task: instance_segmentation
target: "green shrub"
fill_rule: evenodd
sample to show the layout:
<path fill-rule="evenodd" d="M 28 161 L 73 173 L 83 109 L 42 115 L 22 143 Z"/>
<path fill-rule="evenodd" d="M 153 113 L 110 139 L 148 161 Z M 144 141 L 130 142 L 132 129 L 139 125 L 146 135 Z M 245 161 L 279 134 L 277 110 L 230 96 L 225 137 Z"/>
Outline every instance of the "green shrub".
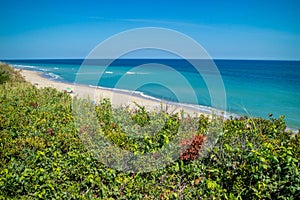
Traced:
<path fill-rule="evenodd" d="M 6 82 L 24 82 L 24 80 L 20 73 L 18 73 L 18 71 L 12 68 L 8 65 L 0 62 L 0 84 L 2 84 Z"/>
<path fill-rule="evenodd" d="M 116 170 L 108 167 L 96 159 L 95 155 L 87 149 L 79 135 L 91 133 L 89 124 L 78 128 L 75 123 L 72 111 L 72 99 L 70 95 L 51 88 L 39 89 L 24 81 L 19 74 L 5 65 L 0 65 L 0 69 L 9 73 L 9 79 L 0 85 L 0 199 L 200 199 L 299 199 L 300 187 L 299 161 L 300 157 L 300 133 L 293 134 L 285 129 L 284 118 L 274 119 L 249 118 L 245 117 L 226 120 L 223 126 L 223 131 L 213 149 L 200 159 L 195 159 L 201 149 L 200 138 L 192 141 L 192 145 L 186 149 L 192 152 L 190 159 L 176 160 L 164 168 L 147 173 L 128 173 Z M 163 112 L 148 112 L 146 108 L 137 106 L 134 111 L 127 108 L 112 108 L 109 99 L 104 99 L 94 106 L 100 126 L 99 134 L 121 148 L 140 154 L 147 152 L 155 153 L 159 149 L 168 146 L 169 142 L 175 139 L 180 125 L 183 131 L 188 135 L 191 127 L 196 127 L 195 134 L 203 139 L 208 129 L 214 122 L 203 116 L 195 117 L 184 117 L 178 113 L 170 114 Z M 164 120 L 161 130 L 154 134 L 149 133 L 146 138 L 138 138 L 131 135 L 130 123 L 146 127 L 150 123 L 149 119 L 158 119 L 151 122 L 153 126 Z M 121 124 L 122 120 L 129 128 L 125 130 Z"/>
<path fill-rule="evenodd" d="M 0 84 L 4 83 L 4 82 L 8 81 L 9 77 L 9 75 L 7 74 L 8 73 L 0 69 Z"/>

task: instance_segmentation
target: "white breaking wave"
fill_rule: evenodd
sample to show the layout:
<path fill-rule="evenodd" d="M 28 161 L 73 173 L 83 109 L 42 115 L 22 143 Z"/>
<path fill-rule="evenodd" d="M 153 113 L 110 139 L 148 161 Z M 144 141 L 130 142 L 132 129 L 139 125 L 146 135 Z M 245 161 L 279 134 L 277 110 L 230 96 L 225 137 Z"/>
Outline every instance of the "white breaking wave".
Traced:
<path fill-rule="evenodd" d="M 107 90 L 124 93 L 129 95 L 138 96 L 143 98 L 152 100 L 160 102 L 165 102 L 163 103 L 181 107 L 182 108 L 189 108 L 196 111 L 210 115 L 215 114 L 219 116 L 223 116 L 224 118 L 228 119 L 231 117 L 229 116 L 238 117 L 239 115 L 225 111 L 215 108 L 208 106 L 199 105 L 193 104 L 184 103 L 168 101 L 151 96 L 144 93 L 140 91 L 134 91 L 123 89 L 115 88 L 111 88 L 99 86 L 89 85 L 89 87 L 93 88 L 97 88 Z"/>
<path fill-rule="evenodd" d="M 141 72 L 129 72 L 131 71 L 125 73 L 129 75 L 140 74 L 147 74 L 149 73 Z"/>
<path fill-rule="evenodd" d="M 52 80 L 62 79 L 62 77 L 56 74 L 52 73 L 47 73 L 46 75 L 50 76 Z"/>
<path fill-rule="evenodd" d="M 12 64 L 13 67 L 24 69 L 24 68 L 31 69 L 40 69 L 36 66 L 26 65 L 15 64 Z"/>
<path fill-rule="evenodd" d="M 16 64 L 12 64 L 13 67 L 20 69 L 29 69 L 29 70 L 31 69 L 37 71 L 41 71 L 46 72 L 50 70 L 43 68 L 42 68 L 39 66 L 26 65 Z"/>

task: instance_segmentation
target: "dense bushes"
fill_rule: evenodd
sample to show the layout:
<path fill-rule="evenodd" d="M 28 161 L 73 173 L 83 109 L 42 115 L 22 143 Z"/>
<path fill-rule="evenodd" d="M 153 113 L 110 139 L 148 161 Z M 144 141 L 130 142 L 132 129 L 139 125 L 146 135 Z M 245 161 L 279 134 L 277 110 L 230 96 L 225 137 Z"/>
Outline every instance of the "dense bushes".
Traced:
<path fill-rule="evenodd" d="M 219 139 L 219 145 L 215 147 L 213 155 L 212 153 L 205 161 L 210 164 L 209 175 L 211 180 L 214 180 L 214 187 L 221 188 L 230 196 L 239 196 L 246 200 L 255 197 L 261 199 L 286 199 L 284 198 L 292 199 L 299 195 L 300 176 L 299 167 L 299 146 L 295 148 L 298 142 L 299 132 L 295 137 L 291 137 L 290 133 L 284 131 L 285 127 L 283 117 L 277 120 L 272 118 L 270 120 L 245 118 L 230 120 L 226 121 L 225 134 Z"/>
<path fill-rule="evenodd" d="M 285 129 L 284 118 L 274 119 L 246 118 L 230 119 L 225 121 L 223 128 L 223 133 L 218 136 L 217 144 L 201 159 L 195 159 L 204 140 L 206 132 L 211 123 L 204 115 L 197 118 L 188 117 L 184 118 L 180 113 L 169 115 L 163 112 L 159 113 L 148 112 L 145 108 L 138 106 L 135 111 L 125 108 L 113 109 L 109 100 L 105 99 L 95 106 L 95 109 L 102 133 L 117 146 L 139 154 L 147 152 L 154 152 L 167 145 L 175 138 L 180 123 L 188 130 L 189 126 L 199 125 L 192 139 L 183 140 L 182 143 L 192 143 L 181 153 L 183 160 L 179 159 L 162 169 L 147 173 L 127 173 L 109 168 L 96 159 L 86 148 L 78 135 L 87 131 L 89 127 L 76 127 L 72 113 L 72 100 L 69 95 L 50 88 L 39 89 L 23 81 L 20 75 L 6 66 L 2 66 L 10 76 L 8 80 L 0 85 L 0 199 L 20 198 L 29 199 L 62 199 L 79 199 L 172 199 L 176 198 L 189 199 L 201 198 L 206 199 L 298 199 L 300 192 L 300 174 L 299 170 L 300 148 L 300 133 L 293 135 Z M 131 137 L 118 123 L 118 119 L 112 119 L 112 113 L 117 113 L 121 118 L 130 117 L 129 123 L 137 123 L 142 126 L 147 126 L 148 121 L 156 115 L 163 116 L 166 121 L 161 131 L 154 135 L 149 135 L 145 138 Z"/>
<path fill-rule="evenodd" d="M 9 75 L 7 74 L 8 73 L 2 70 L 0 70 L 0 84 L 4 83 L 5 82 L 9 79 Z"/>
<path fill-rule="evenodd" d="M 0 84 L 2 84 L 6 82 L 16 81 L 20 82 L 24 82 L 24 80 L 20 74 L 21 73 L 19 73 L 11 68 L 9 65 L 5 64 L 4 64 L 0 62 Z"/>
<path fill-rule="evenodd" d="M 205 139 L 204 135 L 200 134 L 201 135 L 196 135 L 191 138 L 186 139 L 181 142 L 180 145 L 184 147 L 184 150 L 180 152 L 180 160 L 190 161 L 195 160 L 196 160 L 199 155 L 200 155 L 203 142 L 205 141 Z"/>

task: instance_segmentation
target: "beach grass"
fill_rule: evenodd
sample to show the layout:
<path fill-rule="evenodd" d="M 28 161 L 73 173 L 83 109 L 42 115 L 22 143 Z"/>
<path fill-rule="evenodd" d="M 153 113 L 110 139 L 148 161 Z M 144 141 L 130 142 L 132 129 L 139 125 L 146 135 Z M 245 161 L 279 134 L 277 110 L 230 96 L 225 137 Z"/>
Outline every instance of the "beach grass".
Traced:
<path fill-rule="evenodd" d="M 0 71 L 0 152 L 0 199 L 124 199 L 277 199 L 298 199 L 300 192 L 300 133 L 293 134 L 286 130 L 284 117 L 277 119 L 271 117 L 267 119 L 242 117 L 238 118 L 224 119 L 222 125 L 222 130 L 217 137 L 216 144 L 203 155 L 204 142 L 208 139 L 209 127 L 215 127 L 218 121 L 210 120 L 208 116 L 200 115 L 193 117 L 177 112 L 170 113 L 162 111 L 156 112 L 142 105 L 137 104 L 133 109 L 126 107 L 113 108 L 110 99 L 104 98 L 94 104 L 75 97 L 80 105 L 86 104 L 95 111 L 95 115 L 99 126 L 96 130 L 88 124 L 81 124 L 74 118 L 74 99 L 71 95 L 53 87 L 38 87 L 29 82 L 25 81 L 21 74 L 5 64 L 0 64 Z M 138 155 L 157 152 L 161 149 L 167 148 L 170 141 L 178 139 L 179 157 L 162 168 L 147 172 L 138 172 L 130 168 L 126 171 L 111 168 L 107 163 L 116 161 L 103 162 L 100 150 L 91 148 L 91 139 L 96 138 L 105 138 L 116 146 Z M 147 125 L 151 119 L 160 119 L 157 115 L 163 115 L 166 122 L 157 134 L 141 138 L 130 135 L 130 129 L 124 130 L 112 116 L 115 112 L 121 118 L 131 118 L 133 123 L 142 127 Z M 176 137 L 180 125 L 184 126 L 183 131 L 188 137 Z M 129 167 L 142 166 L 133 164 Z"/>

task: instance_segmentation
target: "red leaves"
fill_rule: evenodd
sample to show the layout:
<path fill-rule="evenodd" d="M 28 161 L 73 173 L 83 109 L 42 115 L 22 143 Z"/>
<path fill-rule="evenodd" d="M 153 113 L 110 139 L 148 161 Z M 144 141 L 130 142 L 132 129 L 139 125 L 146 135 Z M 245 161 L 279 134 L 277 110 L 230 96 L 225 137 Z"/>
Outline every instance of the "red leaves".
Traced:
<path fill-rule="evenodd" d="M 50 135 L 52 138 L 54 135 L 54 129 L 52 128 L 50 128 L 46 130 L 46 133 Z"/>
<path fill-rule="evenodd" d="M 33 108 L 37 108 L 38 107 L 38 103 L 34 102 L 30 102 L 29 105 Z"/>
<path fill-rule="evenodd" d="M 79 133 L 80 135 L 84 133 L 88 133 L 87 132 L 89 133 L 89 128 L 86 124 L 86 126 L 84 126 L 80 128 Z"/>
<path fill-rule="evenodd" d="M 180 144 L 183 150 L 180 153 L 180 160 L 191 161 L 191 160 L 195 160 L 200 153 L 202 145 L 205 140 L 205 136 L 202 134 L 198 135 L 197 135 L 192 138 L 183 140 Z"/>

